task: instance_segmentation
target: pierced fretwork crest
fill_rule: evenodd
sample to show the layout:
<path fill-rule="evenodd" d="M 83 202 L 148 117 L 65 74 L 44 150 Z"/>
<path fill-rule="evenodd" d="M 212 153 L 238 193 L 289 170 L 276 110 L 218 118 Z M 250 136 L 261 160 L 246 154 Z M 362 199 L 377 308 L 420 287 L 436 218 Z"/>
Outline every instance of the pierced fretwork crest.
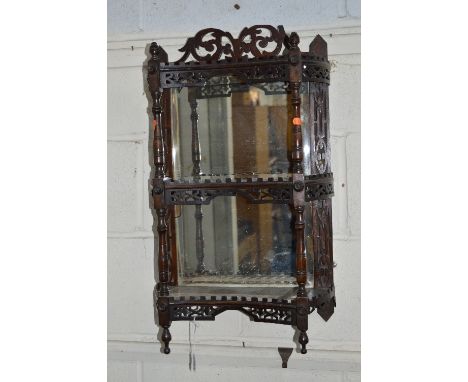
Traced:
<path fill-rule="evenodd" d="M 188 39 L 186 43 L 179 51 L 184 52 L 183 56 L 177 62 L 185 62 L 190 55 L 197 61 L 201 62 L 214 61 L 224 58 L 230 58 L 238 60 L 252 56 L 257 58 L 277 56 L 281 51 L 284 43 L 285 33 L 283 26 L 274 27 L 269 25 L 257 25 L 243 29 L 236 40 L 231 33 L 214 28 L 209 28 L 201 30 L 193 37 Z"/>

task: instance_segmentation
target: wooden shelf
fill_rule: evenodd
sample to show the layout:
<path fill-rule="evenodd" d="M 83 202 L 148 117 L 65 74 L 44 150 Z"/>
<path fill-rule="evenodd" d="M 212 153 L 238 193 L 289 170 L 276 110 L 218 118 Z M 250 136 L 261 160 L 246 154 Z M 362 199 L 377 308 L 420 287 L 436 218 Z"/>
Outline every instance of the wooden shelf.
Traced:
<path fill-rule="evenodd" d="M 304 182 L 293 181 L 292 176 L 285 174 L 275 174 L 265 177 L 244 177 L 235 175 L 229 176 L 210 176 L 192 177 L 176 180 L 167 177 L 163 183 L 163 189 L 159 187 L 158 192 L 163 193 L 167 205 L 192 205 L 209 204 L 216 196 L 243 196 L 249 203 L 256 204 L 272 203 L 277 204 L 288 204 L 292 202 L 293 190 L 305 189 L 305 201 L 322 200 L 334 195 L 333 182 L 333 173 L 304 176 Z"/>

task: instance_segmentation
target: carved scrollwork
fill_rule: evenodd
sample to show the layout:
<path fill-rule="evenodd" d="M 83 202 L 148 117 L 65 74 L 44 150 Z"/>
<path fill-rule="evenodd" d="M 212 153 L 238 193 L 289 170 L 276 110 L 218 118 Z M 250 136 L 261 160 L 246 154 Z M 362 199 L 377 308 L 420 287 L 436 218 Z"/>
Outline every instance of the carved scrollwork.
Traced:
<path fill-rule="evenodd" d="M 267 189 L 256 190 L 246 195 L 253 196 L 250 200 L 248 196 L 247 199 L 254 203 L 260 202 L 260 203 L 264 202 L 283 203 L 289 203 L 292 199 L 292 194 L 290 189 L 284 188 L 271 188 Z"/>
<path fill-rule="evenodd" d="M 334 187 L 332 182 L 330 183 L 306 183 L 305 192 L 305 201 L 311 201 L 326 198 L 333 196 L 334 192 Z"/>
<path fill-rule="evenodd" d="M 195 205 L 200 204 L 208 205 L 216 196 L 225 195 L 233 195 L 228 193 L 224 190 L 218 189 L 209 190 L 203 189 L 186 190 L 182 189 L 178 189 L 176 190 L 168 190 L 166 193 L 166 201 L 168 204 L 183 205 Z"/>
<path fill-rule="evenodd" d="M 271 307 L 244 307 L 239 310 L 247 315 L 257 322 L 264 322 L 286 324 L 292 324 L 292 312 L 291 308 Z"/>
<path fill-rule="evenodd" d="M 253 204 L 274 203 L 288 204 L 292 199 L 290 188 L 279 189 L 277 188 L 268 188 L 270 189 L 246 190 L 241 190 L 237 189 L 227 190 L 216 189 L 210 190 L 169 190 L 166 194 L 167 199 L 166 202 L 170 205 L 208 205 L 216 196 L 242 196 L 249 202 Z M 333 195 L 333 184 L 313 184 L 306 186 L 306 201 L 314 200 Z"/>
<path fill-rule="evenodd" d="M 216 196 L 240 196 L 246 199 L 249 203 L 256 204 L 270 203 L 285 204 L 292 202 L 293 187 L 296 187 L 296 191 L 300 191 L 304 188 L 306 201 L 318 200 L 331 197 L 334 191 L 333 184 L 333 176 L 330 172 L 325 174 L 306 176 L 304 182 L 293 182 L 291 177 L 287 178 L 280 177 L 276 180 L 273 178 L 263 179 L 259 178 L 255 179 L 251 178 L 223 178 L 207 179 L 203 182 L 192 179 L 187 182 L 186 180 L 172 181 L 165 183 L 165 202 L 169 205 L 208 205 Z"/>
<path fill-rule="evenodd" d="M 189 38 L 184 46 L 179 51 L 184 53 L 182 57 L 176 62 L 185 62 L 187 58 L 191 55 L 195 60 L 200 62 L 213 60 L 216 61 L 223 55 L 230 56 L 234 56 L 234 39 L 231 33 L 214 28 L 208 28 L 198 31 L 194 37 Z M 206 52 L 204 55 L 199 53 L 200 50 L 205 50 Z"/>
<path fill-rule="evenodd" d="M 189 86 L 205 86 L 212 77 L 231 76 L 230 83 L 230 91 L 234 91 L 233 82 L 252 85 L 256 83 L 268 94 L 277 94 L 286 92 L 282 85 L 265 85 L 274 82 L 284 82 L 289 80 L 290 59 L 301 57 L 294 55 L 290 57 L 290 50 L 298 40 L 298 35 L 293 32 L 288 38 L 282 26 L 276 28 L 269 25 L 256 25 L 249 28 L 243 28 L 238 38 L 234 38 L 231 33 L 214 28 L 203 29 L 187 40 L 185 44 L 180 50 L 183 54 L 179 60 L 171 63 L 167 62 L 167 54 L 159 51 L 159 47 L 155 42 L 151 47 L 152 58 L 149 69 L 150 73 L 158 70 L 160 74 L 160 80 L 162 88 L 169 88 Z M 315 53 L 302 53 L 302 82 L 310 82 L 329 83 L 330 75 L 330 66 L 323 56 L 318 57 Z M 227 94 L 229 89 L 220 85 L 217 90 L 219 94 Z M 161 62 L 160 67 L 152 64 L 156 62 Z"/>
<path fill-rule="evenodd" d="M 170 87 L 170 85 L 175 85 L 181 87 L 188 85 L 205 84 L 209 77 L 209 73 L 205 71 L 201 70 L 193 70 L 189 71 L 178 71 L 162 72 L 161 77 L 162 84 L 166 87 Z"/>
<path fill-rule="evenodd" d="M 329 84 L 330 80 L 330 70 L 328 65 L 319 65 L 315 62 L 305 62 L 303 66 L 302 75 L 302 82 L 321 82 Z"/>
<path fill-rule="evenodd" d="M 250 317 L 256 322 L 265 322 L 283 324 L 292 324 L 293 318 L 292 311 L 295 307 L 280 307 L 242 306 L 236 308 L 232 307 L 206 304 L 184 304 L 182 305 L 171 305 L 171 319 L 175 321 L 188 320 L 197 320 L 201 321 L 206 320 L 214 320 L 217 315 L 227 310 L 238 310 Z"/>
<path fill-rule="evenodd" d="M 172 320 L 176 321 L 179 320 L 214 320 L 217 315 L 222 312 L 226 310 L 226 308 L 221 306 L 211 305 L 175 305 L 171 307 L 172 309 Z"/>
<path fill-rule="evenodd" d="M 198 99 L 209 98 L 221 97 L 225 97 L 229 96 L 234 92 L 243 92 L 249 90 L 249 84 L 235 83 L 230 76 L 217 76 L 211 78 L 207 81 L 206 86 L 197 87 L 197 91 L 196 95 Z"/>
<path fill-rule="evenodd" d="M 225 58 L 231 58 L 234 60 L 238 60 L 252 56 L 257 58 L 277 56 L 281 51 L 284 43 L 285 33 L 283 26 L 274 27 L 269 25 L 257 25 L 243 29 L 236 40 L 231 33 L 215 28 L 209 28 L 201 30 L 195 34 L 195 36 L 188 39 L 186 43 L 179 51 L 185 54 L 176 62 L 184 62 L 191 56 L 198 62 L 216 61 Z"/>
<path fill-rule="evenodd" d="M 230 80 L 230 84 L 247 83 L 253 84 L 258 83 L 281 81 L 286 81 L 286 76 L 287 72 L 285 64 L 277 64 L 273 65 L 250 65 L 240 68 L 238 67 L 234 68 L 232 67 L 220 69 L 207 70 L 206 68 L 189 65 L 184 67 L 172 66 L 161 67 L 161 83 L 163 88 L 190 86 L 206 86 L 212 78 L 222 75 L 231 76 Z"/>
<path fill-rule="evenodd" d="M 283 188 L 266 188 L 244 189 L 235 188 L 229 189 L 192 189 L 188 190 L 182 189 L 171 189 L 166 192 L 166 203 L 180 205 L 208 205 L 216 196 L 234 196 L 238 195 L 243 197 L 249 202 L 253 204 L 274 203 L 289 203 L 292 197 L 291 188 L 287 186 Z"/>
<path fill-rule="evenodd" d="M 281 52 L 285 37 L 285 32 L 283 26 L 279 25 L 277 29 L 269 25 L 258 25 L 248 28 L 244 28 L 239 35 L 240 49 L 239 54 L 240 54 L 239 58 L 243 57 L 243 53 L 247 54 L 251 54 L 256 58 L 277 56 Z M 271 42 L 273 45 L 273 50 L 269 51 L 267 48 Z M 265 31 L 269 32 L 269 35 L 261 35 Z"/>
<path fill-rule="evenodd" d="M 270 82 L 246 84 L 238 83 L 231 83 L 227 79 L 229 77 L 213 77 L 206 86 L 197 87 L 197 98 L 200 99 L 223 97 L 228 97 L 235 92 L 247 92 L 252 86 L 263 91 L 265 95 L 270 95 L 287 94 L 288 85 L 284 82 Z M 308 88 L 306 83 L 302 83 L 300 89 L 300 94 L 308 94 Z M 216 78 L 216 82 L 212 80 Z"/>
<path fill-rule="evenodd" d="M 247 84 L 243 83 L 239 83 L 232 81 L 230 77 L 224 76 L 214 77 L 207 81 L 206 86 L 197 87 L 197 98 L 200 99 L 223 97 L 228 97 L 235 92 L 244 92 L 249 91 L 250 87 L 254 87 L 263 91 L 265 95 L 280 94 L 286 94 L 287 90 L 287 85 L 283 82 L 271 82 Z"/>
<path fill-rule="evenodd" d="M 287 72 L 286 65 L 269 65 L 265 66 L 261 65 L 255 65 L 244 69 L 238 70 L 233 70 L 232 75 L 237 79 L 242 82 L 260 83 L 264 82 L 281 81 L 286 81 Z"/>
<path fill-rule="evenodd" d="M 253 86 L 258 88 L 264 91 L 265 95 L 282 94 L 286 94 L 288 85 L 283 82 L 271 82 L 269 83 L 260 83 L 252 85 Z"/>
<path fill-rule="evenodd" d="M 206 86 L 198 87 L 196 95 L 198 99 L 218 97 L 230 96 L 232 91 L 233 91 L 232 86 L 230 83 L 230 78 L 226 76 L 219 76 L 213 77 L 207 81 Z"/>

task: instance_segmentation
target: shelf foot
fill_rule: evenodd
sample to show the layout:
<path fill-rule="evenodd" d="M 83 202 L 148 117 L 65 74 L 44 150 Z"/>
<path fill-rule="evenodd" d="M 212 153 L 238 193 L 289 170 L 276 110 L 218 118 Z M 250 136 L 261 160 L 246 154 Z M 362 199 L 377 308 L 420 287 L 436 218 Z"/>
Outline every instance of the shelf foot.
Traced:
<path fill-rule="evenodd" d="M 164 344 L 164 348 L 163 350 L 164 354 L 169 354 L 170 352 L 169 344 L 172 338 L 172 337 L 169 330 L 169 326 L 164 326 L 162 334 L 162 337 L 161 337 Z"/>
<path fill-rule="evenodd" d="M 306 345 L 309 341 L 306 331 L 301 331 L 299 336 L 298 340 L 301 345 L 301 354 L 306 354 L 307 352 Z"/>

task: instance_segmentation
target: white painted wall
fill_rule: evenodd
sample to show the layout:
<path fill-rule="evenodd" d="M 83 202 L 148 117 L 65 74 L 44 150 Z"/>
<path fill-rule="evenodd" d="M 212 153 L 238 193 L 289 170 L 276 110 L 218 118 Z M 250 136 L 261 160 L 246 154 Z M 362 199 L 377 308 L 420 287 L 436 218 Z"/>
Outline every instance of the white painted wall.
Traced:
<path fill-rule="evenodd" d="M 227 31 L 239 30 L 243 27 L 257 24 L 288 25 L 299 27 L 307 27 L 333 24 L 338 21 L 349 20 L 360 21 L 360 0 L 228 0 L 108 0 L 108 35 L 129 34 L 147 32 L 153 32 L 155 36 L 169 33 L 177 35 L 194 32 L 207 27 L 217 27 Z M 234 8 L 235 4 L 239 5 L 239 9 Z"/>
<path fill-rule="evenodd" d="M 281 381 L 303 376 L 305 381 L 358 381 L 360 377 L 360 19 L 360 6 L 357 0 L 249 1 L 210 1 L 108 0 L 108 295 L 108 381 L 159 381 L 166 377 L 174 381 L 191 380 L 210 381 L 222 377 L 224 381 L 238 380 L 251 381 Z M 203 27 L 214 26 L 234 32 L 256 23 L 283 24 L 287 32 L 298 31 L 303 50 L 318 32 L 329 42 L 329 55 L 333 66 L 330 93 L 331 127 L 333 142 L 333 169 L 336 181 L 336 195 L 334 199 L 334 255 L 338 266 L 335 270 L 337 306 L 334 316 L 326 323 L 315 313 L 310 316 L 308 355 L 293 352 L 287 369 L 282 369 L 277 346 L 295 347 L 292 341 L 293 331 L 289 326 L 252 323 L 240 312 L 224 312 L 213 322 L 199 322 L 194 336 L 192 328 L 192 350 L 196 357 L 196 370 L 189 370 L 188 322 L 179 322 L 172 325 L 172 353 L 168 356 L 161 354 L 153 313 L 152 291 L 155 283 L 154 258 L 154 239 L 148 192 L 149 165 L 148 158 L 148 101 L 144 92 L 146 82 L 142 66 L 146 58 L 144 49 L 150 41 L 156 40 L 168 51 L 171 61 L 179 57 L 177 50 L 187 38 Z M 206 18 L 191 15 L 201 10 L 206 13 Z M 240 5 L 239 12 L 232 7 L 236 3 Z"/>

